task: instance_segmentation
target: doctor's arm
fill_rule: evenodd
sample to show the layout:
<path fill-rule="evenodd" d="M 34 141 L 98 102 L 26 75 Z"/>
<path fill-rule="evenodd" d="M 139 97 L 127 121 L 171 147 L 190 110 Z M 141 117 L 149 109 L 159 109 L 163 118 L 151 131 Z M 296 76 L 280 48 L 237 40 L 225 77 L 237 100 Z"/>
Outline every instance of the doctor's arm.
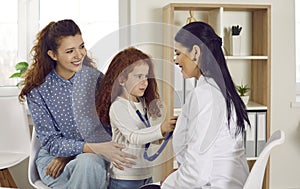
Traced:
<path fill-rule="evenodd" d="M 205 153 L 200 153 L 200 149 L 199 148 L 202 138 L 201 136 L 196 137 L 196 133 L 188 142 L 186 150 L 184 154 L 184 162 L 182 162 L 177 170 L 167 177 L 167 178 L 163 183 L 162 188 L 164 189 L 173 188 L 171 189 L 180 188 L 193 188 L 193 186 L 201 186 L 205 185 L 208 181 L 207 173 L 206 171 L 209 166 L 210 155 L 209 152 Z"/>
<path fill-rule="evenodd" d="M 162 185 L 162 189 L 192 188 L 197 187 L 204 186 L 207 184 L 209 175 L 207 171 L 210 170 L 211 151 L 207 150 L 201 149 L 202 143 L 211 122 L 211 119 L 217 119 L 212 117 L 213 105 L 209 99 L 209 95 L 203 95 L 200 103 L 198 99 L 197 100 L 197 95 L 193 95 L 186 104 L 188 107 L 185 112 L 182 112 L 182 116 L 186 116 L 186 125 L 179 125 L 176 127 L 187 127 L 186 137 L 186 147 L 181 157 L 182 161 L 178 169 L 174 172 L 169 175 Z M 173 140 L 180 140 L 180 133 L 178 133 L 177 137 L 174 136 Z"/>

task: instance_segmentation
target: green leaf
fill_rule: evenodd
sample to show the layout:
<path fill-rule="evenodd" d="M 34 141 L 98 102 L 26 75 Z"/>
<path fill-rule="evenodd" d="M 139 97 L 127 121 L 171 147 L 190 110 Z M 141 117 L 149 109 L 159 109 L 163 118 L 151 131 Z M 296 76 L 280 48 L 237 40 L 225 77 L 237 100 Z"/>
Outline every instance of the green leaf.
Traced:
<path fill-rule="evenodd" d="M 8 78 L 16 78 L 21 77 L 21 73 L 19 72 L 17 72 L 13 74 Z"/>
<path fill-rule="evenodd" d="M 26 62 L 20 62 L 16 64 L 15 67 L 16 70 L 20 70 L 22 73 L 22 70 L 27 70 L 28 66 L 28 63 Z"/>
<path fill-rule="evenodd" d="M 27 70 L 29 66 L 30 65 L 26 62 L 24 61 L 20 61 L 22 62 L 18 62 L 15 66 L 15 69 L 18 71 L 16 72 L 9 77 L 10 78 L 21 78 L 22 76 Z"/>
<path fill-rule="evenodd" d="M 246 83 L 246 85 L 241 84 L 241 85 L 236 86 L 236 89 L 240 95 L 241 96 L 245 96 L 247 92 L 251 90 Z"/>

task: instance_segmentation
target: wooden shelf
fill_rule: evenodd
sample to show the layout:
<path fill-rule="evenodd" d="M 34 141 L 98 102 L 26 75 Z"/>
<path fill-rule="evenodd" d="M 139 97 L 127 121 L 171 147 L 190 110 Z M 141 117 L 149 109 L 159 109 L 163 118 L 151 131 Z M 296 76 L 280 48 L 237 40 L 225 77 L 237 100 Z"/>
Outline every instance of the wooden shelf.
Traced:
<path fill-rule="evenodd" d="M 247 110 L 248 110 L 252 111 L 250 110 L 256 111 L 263 110 L 267 111 L 268 109 L 268 107 L 264 105 L 251 101 L 250 100 L 246 106 Z"/>
<path fill-rule="evenodd" d="M 254 111 L 258 111 L 262 110 L 263 111 L 267 111 L 268 109 L 268 107 L 264 105 L 251 101 L 250 100 L 246 106 L 247 110 L 252 111 L 252 110 Z M 181 108 L 174 108 L 174 115 L 179 115 L 181 112 Z"/>
<path fill-rule="evenodd" d="M 250 161 L 256 161 L 258 157 L 247 157 L 247 160 Z"/>
<path fill-rule="evenodd" d="M 267 60 L 268 58 L 268 56 L 225 56 L 225 59 L 228 60 Z"/>

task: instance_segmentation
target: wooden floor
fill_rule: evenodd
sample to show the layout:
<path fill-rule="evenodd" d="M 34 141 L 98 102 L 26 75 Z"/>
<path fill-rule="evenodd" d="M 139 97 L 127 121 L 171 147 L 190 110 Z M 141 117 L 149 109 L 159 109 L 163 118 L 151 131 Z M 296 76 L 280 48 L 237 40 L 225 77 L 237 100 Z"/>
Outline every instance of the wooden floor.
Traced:
<path fill-rule="evenodd" d="M 11 175 L 8 169 L 3 169 L 1 170 L 0 171 L 0 186 L 2 187 L 17 188 L 17 187 L 12 176 Z"/>

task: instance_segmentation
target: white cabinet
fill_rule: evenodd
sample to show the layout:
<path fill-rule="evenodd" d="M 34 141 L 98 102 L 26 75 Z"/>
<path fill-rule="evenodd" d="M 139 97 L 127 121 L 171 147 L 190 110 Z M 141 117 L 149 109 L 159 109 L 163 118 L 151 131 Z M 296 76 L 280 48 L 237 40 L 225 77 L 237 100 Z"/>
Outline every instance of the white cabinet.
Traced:
<path fill-rule="evenodd" d="M 267 127 L 266 126 L 267 111 L 265 110 L 251 110 L 253 111 L 248 111 L 248 116 L 252 127 L 248 127 L 245 132 L 244 138 L 244 142 L 246 153 L 247 159 L 250 160 L 254 160 L 258 157 L 266 143 L 266 137 L 267 139 L 266 131 Z"/>

